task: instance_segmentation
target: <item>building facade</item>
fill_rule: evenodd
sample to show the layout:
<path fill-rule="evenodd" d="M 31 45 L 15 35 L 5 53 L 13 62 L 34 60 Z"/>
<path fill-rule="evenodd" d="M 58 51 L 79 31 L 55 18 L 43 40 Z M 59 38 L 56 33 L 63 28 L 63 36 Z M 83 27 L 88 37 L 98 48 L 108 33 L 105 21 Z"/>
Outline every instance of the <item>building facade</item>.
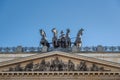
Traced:
<path fill-rule="evenodd" d="M 116 62 L 113 62 L 105 60 L 100 59 L 93 57 L 90 56 L 90 57 L 83 55 L 79 55 L 76 53 L 70 53 L 58 51 L 52 51 L 50 52 L 36 53 L 32 53 L 28 56 L 26 56 L 18 58 L 5 61 L 2 61 L 0 64 L 0 80 L 66 80 L 64 79 L 71 80 L 120 80 L 120 64 Z M 19 53 L 20 56 L 20 54 L 22 55 L 24 53 Z M 33 54 L 35 55 L 30 55 Z M 86 54 L 85 52 L 84 54 Z"/>
<path fill-rule="evenodd" d="M 57 38 L 57 31 L 54 27 L 51 31 L 53 32 L 52 45 L 52 47 L 50 47 L 50 43 L 46 40 L 46 35 L 44 30 L 40 29 L 41 39 L 40 44 L 42 45 L 42 49 L 41 47 L 23 47 L 21 46 L 9 48 L 9 47 L 4 48 L 0 48 L 0 80 L 120 80 L 120 48 L 119 46 L 115 47 L 114 46 L 108 47 L 104 47 L 100 45 L 96 47 L 82 47 L 82 39 L 81 41 L 82 32 L 85 31 L 81 28 L 78 32 L 76 38 L 77 39 L 73 42 L 71 42 L 71 38 L 69 36 L 70 31 L 68 28 L 66 31 L 66 36 L 62 30 L 61 33 L 60 38 Z"/>

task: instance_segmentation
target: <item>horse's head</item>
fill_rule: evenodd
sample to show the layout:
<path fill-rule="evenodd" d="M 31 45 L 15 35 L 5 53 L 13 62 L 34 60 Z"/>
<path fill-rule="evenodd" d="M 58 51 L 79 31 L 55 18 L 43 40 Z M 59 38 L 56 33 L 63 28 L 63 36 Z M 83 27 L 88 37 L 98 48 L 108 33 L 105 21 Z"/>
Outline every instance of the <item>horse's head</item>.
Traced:
<path fill-rule="evenodd" d="M 79 37 L 83 35 L 83 33 L 84 29 L 82 27 L 78 32 L 77 37 Z"/>
<path fill-rule="evenodd" d="M 44 30 L 40 29 L 40 35 L 45 38 L 46 36 L 46 34 Z"/>
<path fill-rule="evenodd" d="M 57 32 L 56 28 L 53 28 L 51 31 L 53 32 L 54 36 L 57 36 L 58 30 Z"/>

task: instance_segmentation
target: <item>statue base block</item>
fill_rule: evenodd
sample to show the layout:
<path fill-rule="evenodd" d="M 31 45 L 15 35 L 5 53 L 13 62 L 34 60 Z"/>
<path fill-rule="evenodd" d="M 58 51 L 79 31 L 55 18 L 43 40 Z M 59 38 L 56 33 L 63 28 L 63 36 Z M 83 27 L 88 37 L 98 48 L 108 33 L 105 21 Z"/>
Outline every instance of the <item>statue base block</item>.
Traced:
<path fill-rule="evenodd" d="M 41 52 L 48 52 L 48 47 L 47 46 L 43 46 Z"/>
<path fill-rule="evenodd" d="M 77 46 L 73 46 L 72 48 L 72 52 L 79 52 L 80 51 L 78 47 Z"/>
<path fill-rule="evenodd" d="M 18 46 L 17 45 L 16 52 L 20 53 L 18 52 L 22 52 L 22 46 Z"/>

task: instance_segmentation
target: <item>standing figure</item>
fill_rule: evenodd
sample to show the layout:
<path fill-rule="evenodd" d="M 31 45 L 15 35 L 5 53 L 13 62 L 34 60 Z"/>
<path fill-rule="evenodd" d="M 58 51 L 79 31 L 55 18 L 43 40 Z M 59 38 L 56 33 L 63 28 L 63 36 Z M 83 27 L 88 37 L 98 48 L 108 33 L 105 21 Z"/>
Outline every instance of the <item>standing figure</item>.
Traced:
<path fill-rule="evenodd" d="M 75 69 L 75 64 L 70 60 L 69 59 L 68 63 L 67 67 L 68 65 L 68 71 L 74 71 Z"/>
<path fill-rule="evenodd" d="M 27 64 L 26 65 L 24 69 L 26 71 L 32 71 L 33 69 L 33 65 L 34 65 L 32 61 Z"/>
<path fill-rule="evenodd" d="M 58 45 L 57 33 L 58 33 L 56 29 L 57 28 L 53 28 L 51 31 L 53 32 L 52 44 L 54 48 L 60 47 Z"/>
<path fill-rule="evenodd" d="M 46 71 L 46 61 L 44 59 L 40 62 L 39 66 L 39 70 L 42 71 Z"/>
<path fill-rule="evenodd" d="M 81 61 L 77 68 L 78 71 L 87 71 L 88 69 L 85 61 Z"/>
<path fill-rule="evenodd" d="M 61 45 L 59 45 L 63 48 L 67 48 L 66 47 L 65 43 L 66 41 L 65 35 L 62 29 L 61 33 L 60 40 Z"/>
<path fill-rule="evenodd" d="M 67 31 L 66 34 L 66 43 L 65 41 L 66 47 L 71 47 L 71 40 L 69 35 L 70 31 L 70 29 L 65 30 Z"/>
<path fill-rule="evenodd" d="M 46 34 L 44 30 L 40 29 L 40 34 L 42 37 L 40 43 L 41 44 L 43 45 L 41 46 L 47 46 L 49 49 L 50 45 L 47 40 L 46 38 Z"/>
<path fill-rule="evenodd" d="M 93 63 L 91 69 L 91 71 L 99 71 L 99 69 L 97 65 Z"/>
<path fill-rule="evenodd" d="M 76 39 L 74 43 L 75 46 L 80 47 L 82 46 L 82 42 L 81 37 L 83 33 L 84 29 L 81 28 L 78 32 L 77 35 Z"/>
<path fill-rule="evenodd" d="M 23 70 L 20 64 L 17 64 L 15 68 L 15 71 L 23 71 Z"/>

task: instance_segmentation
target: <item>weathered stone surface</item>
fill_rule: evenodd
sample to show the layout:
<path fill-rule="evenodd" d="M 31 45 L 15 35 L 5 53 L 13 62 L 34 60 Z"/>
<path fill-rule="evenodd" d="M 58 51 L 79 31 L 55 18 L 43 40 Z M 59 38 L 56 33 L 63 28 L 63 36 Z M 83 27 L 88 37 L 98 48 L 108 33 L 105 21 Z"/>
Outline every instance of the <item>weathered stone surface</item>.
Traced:
<path fill-rule="evenodd" d="M 48 47 L 47 46 L 43 46 L 41 51 L 43 52 L 47 52 L 48 51 Z"/>
<path fill-rule="evenodd" d="M 72 49 L 73 54 L 74 53 L 79 51 L 79 50 L 77 46 L 73 46 Z"/>
<path fill-rule="evenodd" d="M 17 52 L 22 52 L 22 46 L 17 46 L 16 51 Z"/>
<path fill-rule="evenodd" d="M 117 72 L 109 72 L 111 73 L 107 72 L 102 72 L 104 73 L 98 72 L 7 72 L 1 73 L 0 71 L 0 80 L 120 80 L 120 74 L 119 72 L 115 73 Z"/>
<path fill-rule="evenodd" d="M 102 52 L 94 53 L 93 52 L 85 53 L 82 52 L 78 53 L 75 52 L 74 54 L 79 56 L 80 55 L 84 56 L 91 57 L 99 59 L 113 62 L 120 63 L 120 53 L 106 53 Z M 19 58 L 23 58 L 29 56 L 36 55 L 40 53 L 32 53 L 34 52 L 29 53 L 25 53 L 19 52 L 20 53 L 15 54 L 17 53 L 4 53 L 0 54 L 0 62 L 7 61 Z M 55 50 L 59 52 L 57 53 L 61 53 L 60 50 Z M 72 54 L 71 53 L 71 52 L 68 53 Z M 70 50 L 71 50 L 70 48 L 69 52 Z"/>
<path fill-rule="evenodd" d="M 119 80 L 120 78 L 120 64 L 106 61 L 93 58 L 79 55 L 71 54 L 63 52 L 62 52 L 52 51 L 54 52 L 50 52 L 41 54 L 34 55 L 19 59 L 13 60 L 8 61 L 0 63 L 0 80 L 35 80 L 70 80 Z M 60 67 L 61 63 L 67 64 L 67 70 L 69 67 L 69 71 L 60 71 L 58 70 L 63 70 L 63 67 L 59 68 L 61 67 L 58 68 L 58 64 Z M 51 64 L 54 65 L 53 70 L 53 71 L 49 71 L 49 67 Z M 26 67 L 26 71 L 19 71 L 20 70 L 24 70 L 22 69 Z M 9 69 L 12 71 L 7 72 L 4 71 Z M 108 70 L 110 69 L 112 71 L 105 71 Z M 13 71 L 11 70 L 17 70 L 17 71 Z M 39 69 L 40 69 L 40 71 L 36 70 Z M 79 69 L 79 71 L 75 70 L 78 69 Z M 51 60 L 52 62 L 53 60 L 53 64 L 52 64 Z M 55 72 L 54 69 L 56 70 Z M 3 70 L 4 72 L 1 71 Z M 106 70 L 104 71 L 101 70 Z M 56 65 L 56 69 L 55 67 Z M 100 72 L 99 70 L 100 68 Z M 31 66 L 32 65 L 34 66 Z M 38 66 L 39 65 L 41 66 Z M 46 66 L 48 67 L 45 67 Z"/>
<path fill-rule="evenodd" d="M 104 50 L 104 48 L 100 45 L 97 46 L 97 51 L 99 52 L 103 52 Z"/>
<path fill-rule="evenodd" d="M 93 58 L 89 57 L 74 55 L 76 54 L 71 54 L 67 53 L 54 51 L 54 52 L 45 53 L 41 54 L 37 54 L 32 56 L 24 57 L 26 58 L 21 58 L 14 60 L 7 61 L 3 62 L 0 63 L 0 71 L 9 71 L 9 68 L 10 70 L 11 71 L 10 67 L 11 68 L 12 66 L 13 70 L 17 64 L 20 64 L 20 66 L 18 67 L 22 68 L 23 72 L 25 70 L 25 71 L 30 71 L 34 70 L 36 71 L 34 64 L 35 65 L 36 63 L 39 68 L 36 69 L 40 69 L 40 71 L 42 70 L 49 71 L 50 65 L 53 65 L 52 70 L 56 70 L 55 71 L 59 70 L 64 71 L 62 70 L 72 71 L 76 71 L 78 70 L 77 65 L 78 65 L 81 71 L 84 70 L 91 71 L 91 70 L 95 71 L 99 70 L 98 71 L 100 70 L 105 71 L 120 71 L 120 66 L 119 68 L 120 64 L 106 61 Z M 24 69 L 26 66 L 27 65 L 31 63 L 29 62 L 33 62 L 31 67 L 28 66 L 28 68 L 26 70 Z M 95 64 L 98 68 L 97 70 L 96 67 L 93 66 L 93 64 Z M 45 66 L 42 61 L 44 60 L 45 60 Z M 82 64 L 79 63 L 82 62 Z M 92 65 L 93 67 L 93 68 L 92 70 Z M 44 67 L 45 69 L 42 68 Z M 58 56 L 58 60 L 57 58 Z M 42 65 L 41 63 L 42 62 Z M 67 67 L 64 67 L 65 66 Z M 29 67 L 29 70 L 28 69 Z"/>

